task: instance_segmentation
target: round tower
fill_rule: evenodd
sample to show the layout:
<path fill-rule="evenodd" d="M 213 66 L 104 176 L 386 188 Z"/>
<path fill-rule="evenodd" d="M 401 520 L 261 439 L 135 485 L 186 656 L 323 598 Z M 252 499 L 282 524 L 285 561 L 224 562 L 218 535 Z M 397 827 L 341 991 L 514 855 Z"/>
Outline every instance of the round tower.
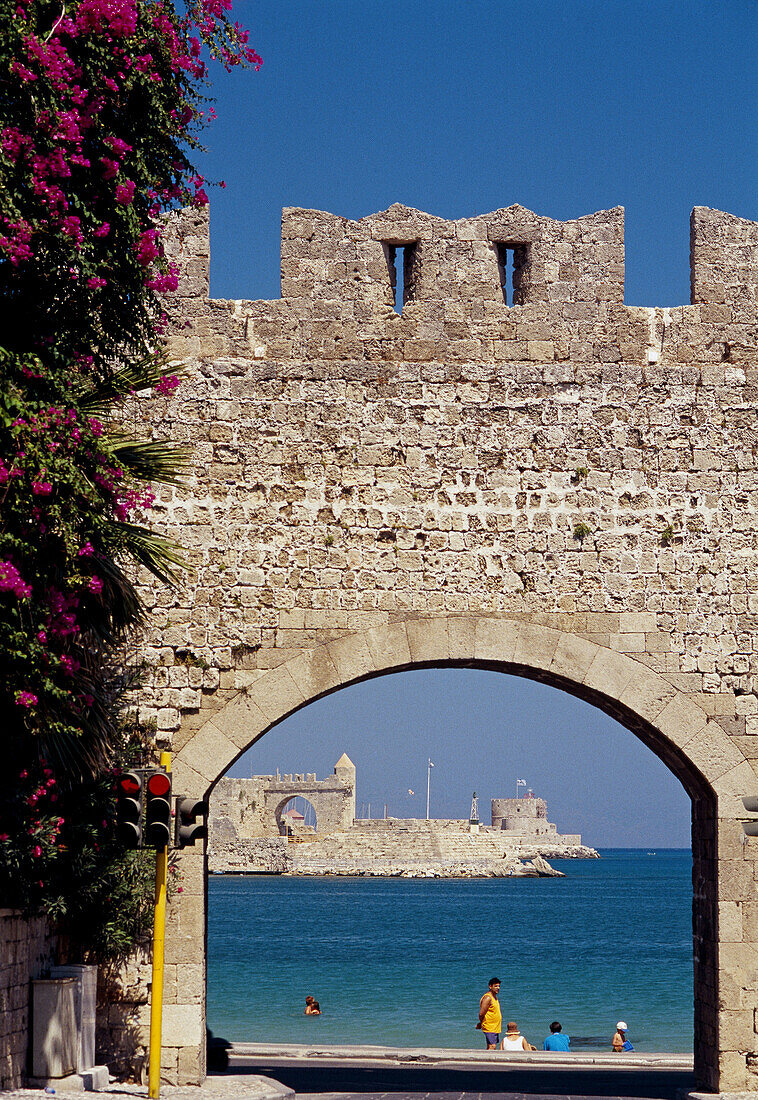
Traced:
<path fill-rule="evenodd" d="M 355 818 L 356 784 L 356 770 L 355 766 L 346 753 L 343 753 L 334 767 L 334 776 L 349 789 L 342 817 L 342 828 L 349 828 L 353 823 Z"/>

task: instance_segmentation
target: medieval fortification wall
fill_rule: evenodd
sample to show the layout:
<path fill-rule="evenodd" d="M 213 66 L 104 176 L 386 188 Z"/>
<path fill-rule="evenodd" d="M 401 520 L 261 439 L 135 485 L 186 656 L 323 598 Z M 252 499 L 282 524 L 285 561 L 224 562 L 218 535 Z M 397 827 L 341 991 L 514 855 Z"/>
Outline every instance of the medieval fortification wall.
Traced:
<path fill-rule="evenodd" d="M 185 372 L 174 399 L 145 395 L 136 404 L 146 435 L 187 442 L 194 460 L 184 487 L 160 492 L 154 520 L 184 548 L 190 571 L 175 592 L 142 578 L 141 594 L 151 614 L 143 651 L 151 669 L 143 710 L 156 718 L 159 742 L 174 751 L 174 789 L 200 797 L 209 791 L 238 755 L 289 713 L 328 692 L 395 669 L 471 665 L 546 680 L 614 714 L 672 769 L 692 797 L 696 1074 L 709 1088 L 758 1089 L 758 840 L 744 837 L 742 795 L 758 795 L 758 224 L 699 206 L 691 218 L 691 304 L 651 309 L 624 306 L 623 213 L 619 208 L 560 223 L 515 206 L 454 223 L 397 205 L 357 222 L 312 210 L 284 211 L 281 301 L 209 301 L 207 213 L 179 212 L 171 220 L 170 258 L 181 268 L 178 290 L 169 302 L 168 354 Z M 181 854 L 184 882 L 167 946 L 167 969 L 182 967 L 182 978 L 167 995 L 164 1022 L 164 1071 L 178 1079 L 198 1080 L 204 1045 L 204 860 L 201 852 Z M 392 282 L 403 247 L 405 307 L 396 313 Z M 513 267 L 511 305 L 501 291 L 501 272 Z"/>
<path fill-rule="evenodd" d="M 596 850 L 582 845 L 580 835 L 561 835 L 548 819 L 545 800 L 534 798 L 492 800 L 492 825 L 471 827 L 469 821 L 437 819 L 355 819 L 356 768 L 344 753 L 335 767 L 333 776 L 320 781 L 312 774 L 220 779 L 210 799 L 208 865 L 210 873 L 252 873 L 392 875 L 450 877 L 502 876 L 527 873 L 522 863 L 536 856 L 562 858 L 593 858 Z M 293 822 L 284 811 L 294 797 L 308 799 L 316 815 L 316 827 Z"/>

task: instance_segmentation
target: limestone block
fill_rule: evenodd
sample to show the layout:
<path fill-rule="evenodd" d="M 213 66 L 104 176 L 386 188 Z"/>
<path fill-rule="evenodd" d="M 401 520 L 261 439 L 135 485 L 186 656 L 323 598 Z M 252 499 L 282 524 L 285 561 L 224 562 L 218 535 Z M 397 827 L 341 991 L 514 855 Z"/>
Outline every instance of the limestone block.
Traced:
<path fill-rule="evenodd" d="M 511 658 L 513 664 L 541 670 L 549 669 L 561 637 L 561 632 L 550 628 L 536 625 L 522 620 L 519 625 Z"/>
<path fill-rule="evenodd" d="M 563 632 L 559 639 L 550 666 L 550 671 L 556 675 L 563 677 L 578 684 L 582 684 L 598 651 L 598 646 L 594 643 L 575 635 Z"/>
<path fill-rule="evenodd" d="M 274 668 L 261 677 L 249 690 L 249 697 L 266 716 L 270 723 L 276 722 L 306 701 L 298 685 L 285 665 Z"/>
<path fill-rule="evenodd" d="M 644 673 L 645 669 L 626 656 L 607 649 L 599 649 L 592 661 L 584 679 L 584 684 L 614 699 L 620 699 L 626 690 L 640 672 Z"/>
<path fill-rule="evenodd" d="M 360 634 L 354 634 L 336 640 L 328 644 L 326 648 L 330 659 L 336 669 L 342 683 L 346 683 L 361 679 L 377 670 L 364 635 Z"/>
<path fill-rule="evenodd" d="M 452 615 L 448 619 L 448 634 L 449 654 L 451 659 L 472 660 L 475 650 L 475 637 L 477 621 L 475 617 Z"/>
<path fill-rule="evenodd" d="M 635 713 L 647 721 L 654 722 L 667 706 L 677 696 L 676 689 L 661 677 L 646 672 L 640 671 L 620 696 L 620 701 Z"/>
<path fill-rule="evenodd" d="M 704 728 L 708 719 L 706 712 L 682 693 L 676 693 L 655 718 L 655 726 L 677 746 L 682 747 L 689 744 Z M 718 729 L 713 729 L 710 735 L 713 740 L 718 740 Z M 739 762 L 736 757 L 729 764 L 735 764 Z"/>
<path fill-rule="evenodd" d="M 290 659 L 287 663 L 287 670 L 305 699 L 314 699 L 340 685 L 343 681 L 343 677 L 335 665 L 327 645 L 322 645 L 309 650 L 297 657 Z"/>
<path fill-rule="evenodd" d="M 183 763 L 210 782 L 215 781 L 229 766 L 240 752 L 238 746 L 225 735 L 213 722 L 209 720 L 184 747 L 179 755 Z"/>
<path fill-rule="evenodd" d="M 412 660 L 417 663 L 443 662 L 449 659 L 449 641 L 447 627 L 447 619 L 436 617 L 425 617 L 414 619 L 409 619 L 406 623 L 408 642 Z"/>
<path fill-rule="evenodd" d="M 204 1039 L 204 1025 L 202 1007 L 198 1004 L 165 1004 L 163 1009 L 162 1045 L 166 1048 L 179 1047 L 198 1047 Z"/>
<path fill-rule="evenodd" d="M 511 663 L 519 631 L 519 623 L 511 619 L 485 617 L 477 620 L 475 635 L 475 656 L 478 661 L 505 663 Z"/>
<path fill-rule="evenodd" d="M 182 758 L 181 753 L 174 755 L 172 762 L 172 790 L 188 797 L 203 798 L 209 786 L 208 779 L 187 764 Z"/>
<path fill-rule="evenodd" d="M 211 725 L 220 732 L 237 748 L 246 748 L 252 744 L 269 725 L 269 721 L 261 709 L 253 702 L 248 690 L 242 689 L 225 704 L 222 709 L 214 714 Z M 192 766 L 192 756 L 187 760 Z"/>
<path fill-rule="evenodd" d="M 401 668 L 411 663 L 411 656 L 405 622 L 401 622 L 374 628 L 365 633 L 365 638 L 373 663 L 377 669 Z"/>
<path fill-rule="evenodd" d="M 725 735 L 716 722 L 711 722 L 685 744 L 687 756 L 718 791 L 718 780 L 728 772 L 744 763 L 744 758 L 739 750 Z"/>
<path fill-rule="evenodd" d="M 741 798 L 746 795 L 753 795 L 758 793 L 758 781 L 749 762 L 745 761 L 740 746 L 730 739 L 728 743 L 742 759 L 738 764 L 722 774 L 714 784 L 718 797 L 718 813 L 720 819 L 726 818 L 743 819 L 746 815 Z"/>
<path fill-rule="evenodd" d="M 744 907 L 750 905 L 757 905 L 757 912 L 751 915 L 751 922 L 754 928 L 758 920 L 758 903 L 743 903 L 727 901 L 718 903 L 719 934 L 720 941 L 724 943 L 735 943 L 742 942 L 743 938 L 755 941 L 755 937 L 751 934 L 743 934 L 743 915 Z"/>
<path fill-rule="evenodd" d="M 722 1008 L 719 1014 L 719 1041 L 722 1049 L 731 1050 L 750 1051 L 758 1049 L 758 1038 L 754 1030 L 753 1012 L 748 1008 L 731 1010 Z"/>

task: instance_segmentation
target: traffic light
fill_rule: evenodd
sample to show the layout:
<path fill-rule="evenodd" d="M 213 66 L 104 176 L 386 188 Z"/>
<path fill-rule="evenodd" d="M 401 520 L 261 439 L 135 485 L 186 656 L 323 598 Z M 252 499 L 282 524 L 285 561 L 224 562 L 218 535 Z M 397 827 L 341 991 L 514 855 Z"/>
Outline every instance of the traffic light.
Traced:
<path fill-rule="evenodd" d="M 177 799 L 176 808 L 176 822 L 175 847 L 182 849 L 188 846 L 194 846 L 196 840 L 207 836 L 207 823 L 205 819 L 207 812 L 207 804 L 202 800 L 187 797 Z"/>
<path fill-rule="evenodd" d="M 144 784 L 145 788 L 143 840 L 145 846 L 160 849 L 167 847 L 171 838 L 171 775 L 163 771 L 155 770 L 146 774 Z"/>
<path fill-rule="evenodd" d="M 142 778 L 137 772 L 127 772 L 119 775 L 116 783 L 117 791 L 117 803 L 116 814 L 118 835 L 126 848 L 141 848 L 142 834 L 141 810 L 142 806 Z"/>

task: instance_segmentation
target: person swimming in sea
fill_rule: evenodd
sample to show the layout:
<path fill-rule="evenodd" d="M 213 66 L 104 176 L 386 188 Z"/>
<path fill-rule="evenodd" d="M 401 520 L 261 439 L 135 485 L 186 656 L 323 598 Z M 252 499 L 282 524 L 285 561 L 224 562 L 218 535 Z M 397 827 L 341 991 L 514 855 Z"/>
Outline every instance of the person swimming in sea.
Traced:
<path fill-rule="evenodd" d="M 313 1016 L 317 1015 L 321 1015 L 321 1011 L 319 1003 L 314 997 L 309 995 L 305 999 L 305 1006 L 304 1014 Z"/>

